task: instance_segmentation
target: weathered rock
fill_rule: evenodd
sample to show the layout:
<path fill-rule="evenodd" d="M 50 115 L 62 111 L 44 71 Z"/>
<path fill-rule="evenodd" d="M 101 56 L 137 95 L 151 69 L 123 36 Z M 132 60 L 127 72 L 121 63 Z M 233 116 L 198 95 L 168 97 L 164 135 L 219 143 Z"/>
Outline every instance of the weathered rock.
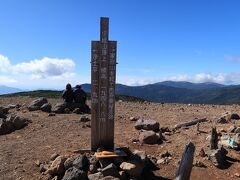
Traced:
<path fill-rule="evenodd" d="M 90 164 L 88 159 L 86 155 L 85 154 L 83 155 L 79 155 L 73 162 L 73 166 L 78 169 L 81 170 L 88 171 L 89 167 Z"/>
<path fill-rule="evenodd" d="M 91 119 L 87 116 L 84 115 L 80 117 L 80 122 L 89 122 L 90 120 Z"/>
<path fill-rule="evenodd" d="M 2 106 L 0 106 L 0 118 L 5 118 L 6 116 L 4 115 L 8 114 L 9 108 Z"/>
<path fill-rule="evenodd" d="M 227 151 L 222 147 L 221 149 L 211 150 L 210 151 L 208 154 L 208 158 L 212 163 L 215 166 L 220 168 L 223 167 L 226 161 L 226 155 Z"/>
<path fill-rule="evenodd" d="M 119 173 L 116 166 L 112 163 L 110 164 L 104 168 L 102 169 L 102 173 L 104 176 L 108 176 L 119 177 Z"/>
<path fill-rule="evenodd" d="M 88 175 L 88 179 L 91 180 L 98 180 L 104 177 L 104 176 L 101 172 L 97 172 L 99 173 L 96 173 Z"/>
<path fill-rule="evenodd" d="M 235 126 L 231 126 L 228 130 L 229 133 L 233 133 L 237 127 Z"/>
<path fill-rule="evenodd" d="M 78 114 L 82 113 L 81 112 L 80 108 L 75 108 L 73 111 L 73 113 Z"/>
<path fill-rule="evenodd" d="M 0 135 L 2 135 L 10 133 L 14 131 L 15 129 L 12 122 L 11 121 L 7 121 L 4 119 L 0 118 Z"/>
<path fill-rule="evenodd" d="M 41 110 L 45 112 L 49 112 L 50 114 L 52 107 L 53 106 L 49 103 L 47 103 L 43 104 L 40 108 Z"/>
<path fill-rule="evenodd" d="M 63 180 L 88 180 L 87 173 L 74 167 L 72 167 L 68 169 L 65 173 L 62 179 Z"/>
<path fill-rule="evenodd" d="M 224 117 L 220 117 L 222 118 L 217 119 L 216 122 L 222 124 L 228 123 L 227 122 L 227 121 Z"/>
<path fill-rule="evenodd" d="M 153 120 L 149 120 L 139 119 L 135 124 L 135 129 L 140 130 L 142 129 L 145 130 L 159 131 L 160 126 L 159 123 Z"/>
<path fill-rule="evenodd" d="M 237 143 L 239 149 L 240 145 L 240 133 L 236 133 L 238 134 L 235 134 L 233 138 L 236 143 Z"/>
<path fill-rule="evenodd" d="M 201 157 L 205 157 L 206 155 L 206 154 L 203 148 L 202 147 L 199 153 L 200 158 Z"/>
<path fill-rule="evenodd" d="M 54 113 L 49 113 L 48 115 L 49 117 L 56 116 L 56 114 Z"/>
<path fill-rule="evenodd" d="M 55 153 L 51 155 L 50 158 L 51 161 L 53 161 L 60 155 L 57 153 Z"/>
<path fill-rule="evenodd" d="M 64 113 L 69 114 L 71 112 L 69 108 L 65 108 L 64 111 Z"/>
<path fill-rule="evenodd" d="M 70 157 L 64 162 L 64 166 L 65 170 L 66 170 L 73 166 L 73 162 L 75 159 L 75 157 Z"/>
<path fill-rule="evenodd" d="M 123 162 L 120 166 L 120 168 L 132 177 L 141 177 L 142 172 L 144 167 L 141 163 L 132 161 L 128 162 Z"/>
<path fill-rule="evenodd" d="M 139 118 L 140 117 L 130 117 L 130 121 L 137 121 Z"/>
<path fill-rule="evenodd" d="M 240 127 L 237 127 L 234 131 L 234 133 L 240 133 Z"/>
<path fill-rule="evenodd" d="M 62 156 L 58 156 L 52 163 L 50 167 L 47 171 L 48 174 L 53 175 L 60 175 L 64 173 L 64 163 L 66 159 L 66 158 Z"/>
<path fill-rule="evenodd" d="M 13 118 L 12 122 L 15 129 L 16 130 L 18 130 L 24 128 L 26 125 L 27 127 L 28 122 L 27 119 L 19 117 L 20 116 L 17 116 Z"/>
<path fill-rule="evenodd" d="M 158 135 L 153 131 L 144 131 L 142 132 L 141 132 L 139 136 L 139 140 L 141 143 L 148 144 L 156 144 L 160 142 L 160 139 Z"/>
<path fill-rule="evenodd" d="M 64 103 L 57 103 L 56 105 L 52 106 L 52 112 L 59 113 L 63 113 L 65 108 L 66 108 L 66 104 Z"/>
<path fill-rule="evenodd" d="M 100 179 L 101 180 L 121 180 L 119 178 L 111 176 L 107 176 Z"/>
<path fill-rule="evenodd" d="M 40 98 L 39 98 L 31 102 L 28 107 L 29 111 L 31 111 L 40 110 L 41 106 L 47 103 L 48 103 L 47 99 L 42 97 Z"/>
<path fill-rule="evenodd" d="M 231 113 L 230 119 L 233 120 L 239 120 L 240 118 L 238 114 L 237 113 L 233 113 L 232 115 Z"/>
<path fill-rule="evenodd" d="M 120 174 L 119 178 L 122 180 L 128 180 L 128 179 L 127 175 L 125 171 L 119 171 L 119 176 Z"/>

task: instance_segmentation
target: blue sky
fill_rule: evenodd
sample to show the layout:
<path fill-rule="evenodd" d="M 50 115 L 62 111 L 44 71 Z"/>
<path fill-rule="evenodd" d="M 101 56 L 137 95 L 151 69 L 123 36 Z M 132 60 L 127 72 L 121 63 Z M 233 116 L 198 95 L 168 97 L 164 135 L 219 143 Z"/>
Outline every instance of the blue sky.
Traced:
<path fill-rule="evenodd" d="M 114 1 L 110 0 L 8 0 L 0 0 L 0 84 L 23 88 L 63 88 L 68 81 L 74 84 L 90 82 L 90 41 L 99 39 L 99 22 L 102 15 L 110 18 L 110 40 L 118 40 L 117 69 L 117 82 L 130 85 L 138 85 L 167 80 L 184 80 L 194 82 L 215 82 L 227 84 L 240 84 L 240 38 L 239 34 L 240 30 L 240 1 L 234 0 L 132 0 Z"/>

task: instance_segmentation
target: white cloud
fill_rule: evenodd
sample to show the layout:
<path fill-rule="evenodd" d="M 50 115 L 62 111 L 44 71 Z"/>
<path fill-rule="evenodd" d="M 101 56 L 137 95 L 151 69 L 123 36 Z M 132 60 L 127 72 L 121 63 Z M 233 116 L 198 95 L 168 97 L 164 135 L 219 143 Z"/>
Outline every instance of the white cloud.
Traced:
<path fill-rule="evenodd" d="M 0 54 L 0 72 L 7 72 L 11 66 L 10 62 L 8 58 Z"/>
<path fill-rule="evenodd" d="M 61 76 L 65 74 L 69 74 L 70 73 L 74 70 L 75 64 L 73 60 L 66 58 L 65 59 L 53 58 L 45 57 L 41 59 L 38 59 L 32 60 L 28 62 L 23 62 L 18 64 L 12 65 L 10 61 L 6 56 L 0 55 L 0 72 L 6 73 L 7 72 L 11 74 L 27 74 L 31 76 L 31 78 L 36 79 Z"/>
<path fill-rule="evenodd" d="M 18 81 L 16 79 L 6 76 L 0 76 L 0 84 L 3 85 L 16 83 Z"/>

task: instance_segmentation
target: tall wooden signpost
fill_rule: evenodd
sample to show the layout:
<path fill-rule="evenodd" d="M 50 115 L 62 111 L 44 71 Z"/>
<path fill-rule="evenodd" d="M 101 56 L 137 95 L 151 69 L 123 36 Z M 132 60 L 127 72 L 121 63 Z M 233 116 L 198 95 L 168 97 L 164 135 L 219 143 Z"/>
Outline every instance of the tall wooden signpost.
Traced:
<path fill-rule="evenodd" d="M 109 18 L 101 18 L 100 27 L 100 41 L 92 41 L 91 56 L 91 83 L 92 87 L 91 92 L 91 148 L 94 152 L 99 148 L 103 148 L 107 150 L 113 150 L 114 146 L 114 125 L 115 103 L 115 93 L 116 71 L 116 63 L 117 41 L 108 41 L 109 27 Z"/>

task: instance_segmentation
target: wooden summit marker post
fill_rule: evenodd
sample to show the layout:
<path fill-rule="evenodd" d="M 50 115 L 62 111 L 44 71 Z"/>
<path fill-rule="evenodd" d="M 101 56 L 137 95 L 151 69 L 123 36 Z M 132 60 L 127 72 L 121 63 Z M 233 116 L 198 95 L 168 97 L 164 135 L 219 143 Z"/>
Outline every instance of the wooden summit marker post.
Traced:
<path fill-rule="evenodd" d="M 116 61 L 117 41 L 108 41 L 109 27 L 109 18 L 101 18 L 100 29 L 100 41 L 92 41 L 91 64 L 91 86 L 92 84 L 91 93 L 91 148 L 94 152 L 99 148 L 103 148 L 107 150 L 114 150 L 114 125 L 115 103 L 115 93 L 116 71 Z"/>

